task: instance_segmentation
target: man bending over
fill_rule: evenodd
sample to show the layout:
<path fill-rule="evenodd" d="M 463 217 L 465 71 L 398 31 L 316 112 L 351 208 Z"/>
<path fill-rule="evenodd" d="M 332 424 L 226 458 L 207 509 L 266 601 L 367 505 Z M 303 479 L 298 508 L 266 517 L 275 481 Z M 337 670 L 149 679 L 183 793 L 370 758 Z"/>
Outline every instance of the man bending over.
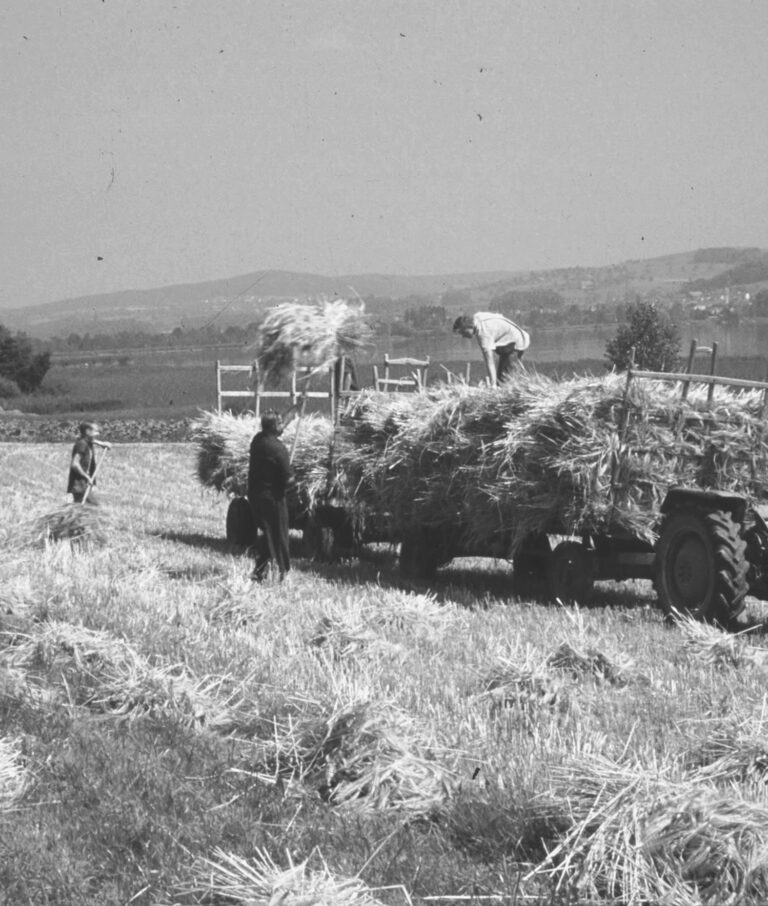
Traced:
<path fill-rule="evenodd" d="M 476 337 L 484 358 L 491 386 L 496 386 L 508 378 L 530 344 L 530 336 L 528 332 L 500 314 L 491 312 L 478 312 L 474 316 L 464 315 L 457 318 L 453 325 L 453 331 L 467 338 Z"/>

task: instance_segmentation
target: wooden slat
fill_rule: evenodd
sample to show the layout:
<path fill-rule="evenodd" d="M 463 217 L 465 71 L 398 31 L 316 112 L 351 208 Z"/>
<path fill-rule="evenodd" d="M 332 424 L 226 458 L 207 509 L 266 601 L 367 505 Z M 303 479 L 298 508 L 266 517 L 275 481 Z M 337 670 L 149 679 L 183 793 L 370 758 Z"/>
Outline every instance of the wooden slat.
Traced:
<path fill-rule="evenodd" d="M 681 381 L 687 381 L 706 384 L 720 384 L 749 389 L 768 389 L 768 382 L 726 377 L 718 375 L 710 375 L 690 374 L 678 372 L 631 371 L 632 378 L 639 378 L 674 382 Z"/>

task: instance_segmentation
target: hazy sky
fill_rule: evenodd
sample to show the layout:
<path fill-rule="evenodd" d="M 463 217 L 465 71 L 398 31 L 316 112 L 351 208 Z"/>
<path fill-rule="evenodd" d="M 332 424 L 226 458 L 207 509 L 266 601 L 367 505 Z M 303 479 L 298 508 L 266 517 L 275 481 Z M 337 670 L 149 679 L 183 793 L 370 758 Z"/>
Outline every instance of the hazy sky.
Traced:
<path fill-rule="evenodd" d="M 586 0 L 579 2 L 464 0 L 3 0 L 0 9 L 0 306 L 24 305 L 91 293 L 218 278 L 269 268 L 325 273 L 434 273 L 602 264 L 713 245 L 768 245 L 768 4 L 763 0 Z"/>

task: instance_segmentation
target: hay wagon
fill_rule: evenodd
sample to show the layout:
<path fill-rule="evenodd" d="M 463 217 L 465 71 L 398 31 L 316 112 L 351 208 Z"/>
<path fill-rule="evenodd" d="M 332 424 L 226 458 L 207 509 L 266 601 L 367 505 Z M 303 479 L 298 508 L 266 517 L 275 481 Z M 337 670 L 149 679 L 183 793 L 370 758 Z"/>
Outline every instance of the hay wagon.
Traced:
<path fill-rule="evenodd" d="M 633 420 L 643 415 L 627 403 L 633 381 L 680 382 L 683 403 L 692 384 L 707 385 L 707 404 L 712 401 L 716 385 L 752 391 L 759 397 L 754 418 L 749 419 L 749 436 L 726 455 L 736 460 L 745 479 L 742 490 L 717 490 L 717 472 L 729 441 L 718 427 L 716 415 L 700 411 L 693 415 L 681 406 L 674 434 L 674 450 L 666 449 L 665 455 L 677 459 L 683 481 L 659 489 L 653 511 L 641 514 L 653 532 L 636 533 L 608 522 L 601 528 L 575 534 L 569 524 L 557 519 L 521 539 L 514 533 L 497 533 L 486 539 L 469 536 L 462 525 L 413 525 L 402 537 L 399 566 L 404 575 L 427 578 L 456 556 L 490 556 L 512 560 L 515 591 L 519 595 L 542 595 L 567 602 L 588 602 L 596 580 L 651 579 L 664 613 L 686 612 L 700 619 L 728 624 L 743 611 L 747 594 L 768 600 L 768 506 L 760 502 L 765 498 L 766 446 L 763 435 L 768 383 L 697 374 L 641 371 L 631 367 L 627 374 L 622 417 L 618 419 L 615 449 L 611 456 L 610 494 L 613 501 L 621 494 L 627 459 L 644 453 L 627 442 Z"/>

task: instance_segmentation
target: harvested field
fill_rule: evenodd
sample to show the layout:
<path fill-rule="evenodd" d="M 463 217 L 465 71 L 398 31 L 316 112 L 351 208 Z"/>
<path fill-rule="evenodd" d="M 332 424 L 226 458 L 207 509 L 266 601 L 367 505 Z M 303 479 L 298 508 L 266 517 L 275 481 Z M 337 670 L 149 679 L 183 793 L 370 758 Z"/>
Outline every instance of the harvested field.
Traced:
<path fill-rule="evenodd" d="M 498 902 L 543 904 L 673 902 L 763 904 L 767 869 L 763 634 L 692 636 L 684 622 L 668 627 L 643 585 L 631 584 L 597 610 L 542 604 L 511 595 L 508 570 L 475 561 L 445 568 L 431 588 L 400 580 L 393 554 L 384 548 L 369 560 L 321 565 L 297 555 L 286 583 L 252 586 L 249 560 L 234 556 L 222 539 L 227 496 L 201 492 L 196 476 L 196 446 L 115 447 L 101 483 L 105 544 L 36 543 L 23 530 L 60 503 L 70 444 L 53 445 L 5 445 L 0 452 L 6 506 L 1 519 L 0 583 L 0 902 L 89 906 L 262 902 L 274 896 L 288 902 L 434 903 L 429 898 L 493 897 Z M 749 615 L 756 623 L 765 615 L 752 600 Z"/>

